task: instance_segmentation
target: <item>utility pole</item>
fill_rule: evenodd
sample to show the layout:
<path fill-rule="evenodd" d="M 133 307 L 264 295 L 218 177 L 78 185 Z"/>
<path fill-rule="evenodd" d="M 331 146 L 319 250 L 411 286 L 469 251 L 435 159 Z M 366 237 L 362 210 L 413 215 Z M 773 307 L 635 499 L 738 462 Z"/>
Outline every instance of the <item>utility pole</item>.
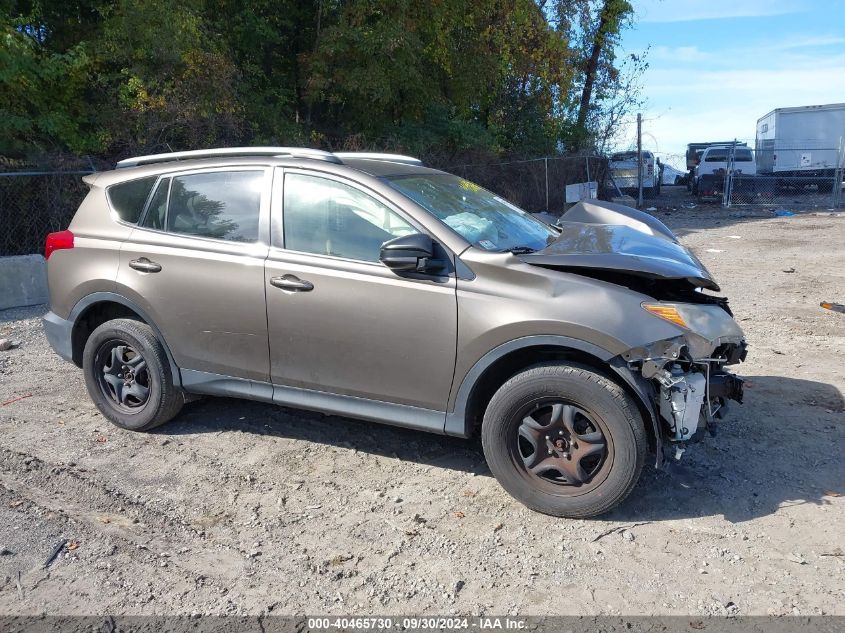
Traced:
<path fill-rule="evenodd" d="M 642 117 L 641 113 L 637 113 L 637 169 L 638 191 L 638 198 L 637 203 L 640 210 L 643 206 L 643 173 L 641 128 L 642 126 Z"/>

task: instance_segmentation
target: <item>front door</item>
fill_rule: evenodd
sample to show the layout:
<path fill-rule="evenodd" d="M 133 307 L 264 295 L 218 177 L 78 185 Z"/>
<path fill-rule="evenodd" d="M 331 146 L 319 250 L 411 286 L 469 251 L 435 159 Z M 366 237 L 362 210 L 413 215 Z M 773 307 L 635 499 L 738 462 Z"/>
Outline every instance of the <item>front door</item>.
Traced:
<path fill-rule="evenodd" d="M 265 273 L 272 381 L 276 384 L 347 395 L 445 412 L 454 370 L 457 326 L 456 286 L 454 277 L 402 278 L 378 261 L 380 245 L 393 237 L 420 232 L 419 227 L 377 195 L 349 181 L 303 170 L 284 170 L 283 221 L 278 196 L 273 201 L 274 242 L 268 256 Z"/>

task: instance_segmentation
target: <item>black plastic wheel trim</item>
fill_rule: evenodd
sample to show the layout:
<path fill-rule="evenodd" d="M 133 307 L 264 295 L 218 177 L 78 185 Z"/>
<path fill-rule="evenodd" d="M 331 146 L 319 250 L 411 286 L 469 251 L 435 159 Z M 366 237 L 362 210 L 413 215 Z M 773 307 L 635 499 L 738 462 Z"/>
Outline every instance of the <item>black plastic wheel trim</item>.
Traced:
<path fill-rule="evenodd" d="M 509 448 L 512 461 L 522 476 L 544 492 L 559 496 L 580 496 L 597 488 L 606 478 L 613 464 L 613 441 L 602 418 L 574 403 L 558 397 L 536 399 L 519 410 L 513 425 L 513 437 Z"/>
<path fill-rule="evenodd" d="M 94 357 L 93 369 L 98 386 L 107 403 L 122 413 L 135 414 L 144 409 L 150 398 L 150 376 L 146 360 L 130 343 L 121 339 L 110 339 L 99 346 Z"/>

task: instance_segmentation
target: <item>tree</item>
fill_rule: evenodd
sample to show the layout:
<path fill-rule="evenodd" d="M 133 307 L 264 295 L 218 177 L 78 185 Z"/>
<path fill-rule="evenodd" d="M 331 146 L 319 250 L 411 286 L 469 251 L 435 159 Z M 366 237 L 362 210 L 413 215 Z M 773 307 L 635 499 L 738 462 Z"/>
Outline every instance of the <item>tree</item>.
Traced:
<path fill-rule="evenodd" d="M 628 112 L 627 108 L 638 101 L 638 79 L 646 67 L 644 58 L 626 57 L 618 64 L 616 52 L 622 31 L 632 23 L 634 9 L 627 0 L 558 0 L 548 11 L 559 30 L 567 33 L 573 49 L 577 52 L 577 74 L 566 106 L 570 125 L 563 138 L 570 149 L 593 149 L 600 140 L 608 135 L 608 124 L 613 125 Z"/>
<path fill-rule="evenodd" d="M 237 0 L 0 0 L 0 154 L 61 151 L 86 152 L 112 159 L 136 153 L 245 143 L 314 145 L 329 148 L 378 148 L 413 152 L 444 164 L 463 156 L 532 156 L 554 153 L 562 139 L 571 147 L 585 146 L 601 135 L 601 126 L 615 119 L 598 114 L 616 112 L 618 70 L 614 54 L 620 30 L 630 18 L 630 5 L 622 0 L 558 0 L 552 6 L 541 0 L 392 0 L 253 0 L 247 5 Z"/>

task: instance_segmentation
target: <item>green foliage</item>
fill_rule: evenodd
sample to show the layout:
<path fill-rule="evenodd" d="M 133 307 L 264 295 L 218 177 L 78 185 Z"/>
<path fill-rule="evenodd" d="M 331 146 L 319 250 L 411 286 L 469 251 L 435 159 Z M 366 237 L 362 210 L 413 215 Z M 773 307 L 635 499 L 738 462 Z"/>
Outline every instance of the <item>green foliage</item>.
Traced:
<path fill-rule="evenodd" d="M 0 0 L 0 154 L 14 155 L 61 150 L 113 158 L 133 153 L 241 143 L 307 144 L 346 149 L 379 148 L 407 151 L 444 161 L 471 154 L 524 156 L 553 153 L 561 140 L 574 138 L 575 106 L 583 87 L 591 41 L 596 39 L 597 0 L 560 0 L 553 9 L 533 0 L 251 0 Z M 614 80 L 614 39 L 630 15 L 630 5 L 622 0 L 607 0 L 615 9 L 601 28 L 603 46 L 590 113 L 600 112 Z M 590 135 L 597 118 L 589 116 L 577 134 Z"/>

